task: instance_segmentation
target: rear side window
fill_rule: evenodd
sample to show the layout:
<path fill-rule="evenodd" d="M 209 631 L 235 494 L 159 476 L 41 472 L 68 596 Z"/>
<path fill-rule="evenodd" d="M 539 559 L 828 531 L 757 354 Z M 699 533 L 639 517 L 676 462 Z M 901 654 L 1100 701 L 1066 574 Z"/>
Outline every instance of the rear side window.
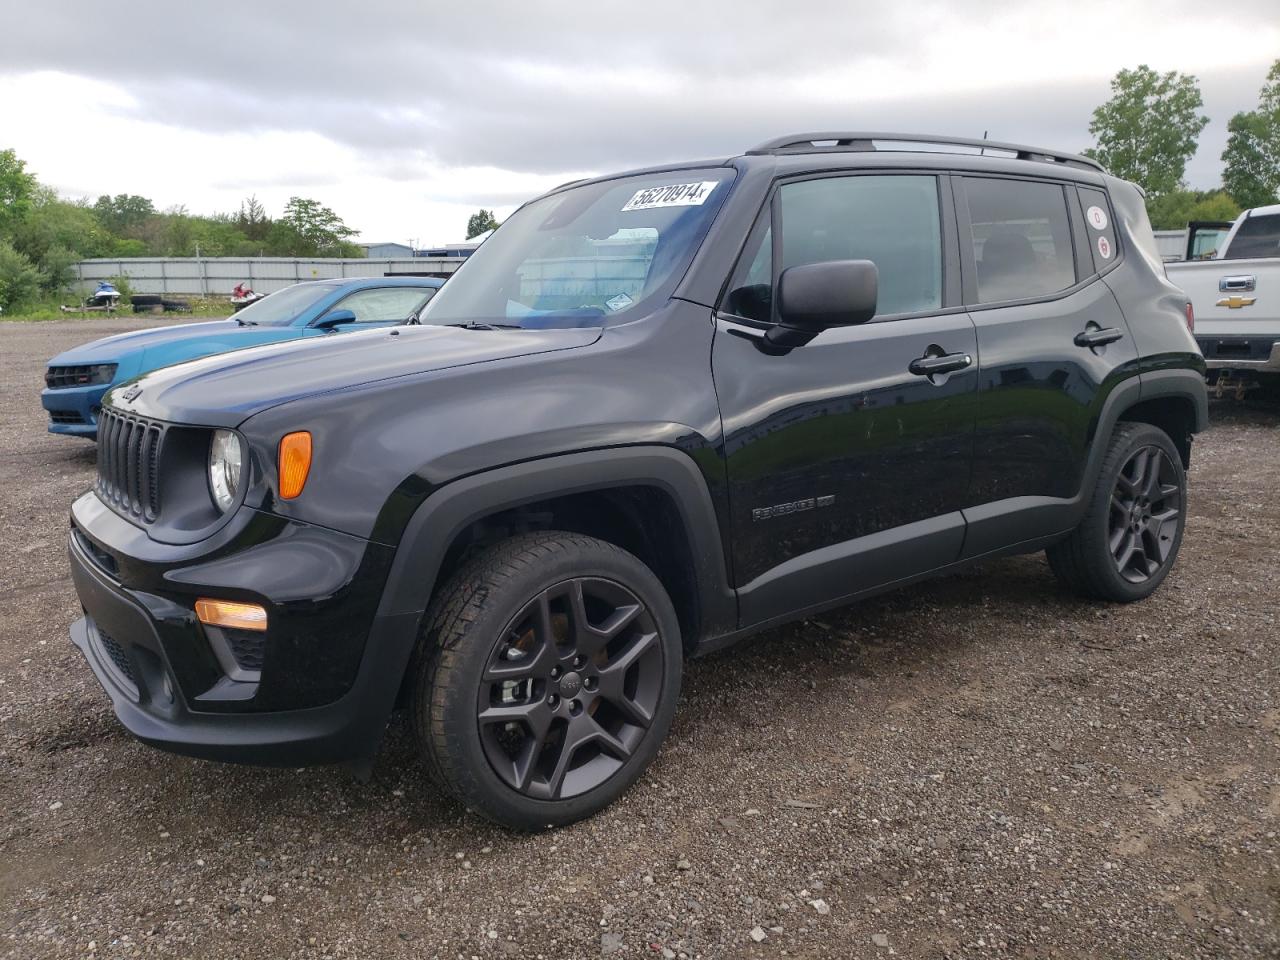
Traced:
<path fill-rule="evenodd" d="M 1229 244 L 1224 259 L 1243 259 L 1275 257 L 1280 256 L 1280 214 L 1270 214 L 1263 216 L 1251 216 L 1242 223 Z"/>
<path fill-rule="evenodd" d="M 1047 296 L 1074 285 L 1076 277 L 1069 219 L 1063 188 L 1057 184 L 1017 180 L 965 178 L 965 189 L 972 234 L 971 239 L 977 271 L 978 302 L 989 303 Z"/>
<path fill-rule="evenodd" d="M 1100 273 L 1116 260 L 1116 239 L 1113 215 L 1105 194 L 1101 191 L 1085 188 L 1079 188 L 1078 192 L 1086 226 L 1086 237 L 1093 263 L 1093 272 Z M 1154 250 L 1154 239 L 1148 226 L 1145 232 L 1150 238 Z M 1136 230 L 1135 234 L 1141 239 L 1141 230 Z"/>

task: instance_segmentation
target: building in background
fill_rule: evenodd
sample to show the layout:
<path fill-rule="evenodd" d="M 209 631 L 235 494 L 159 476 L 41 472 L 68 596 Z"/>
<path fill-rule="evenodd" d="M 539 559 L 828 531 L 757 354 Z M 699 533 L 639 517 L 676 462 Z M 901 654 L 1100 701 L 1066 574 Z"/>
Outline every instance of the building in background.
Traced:
<path fill-rule="evenodd" d="M 411 257 L 416 254 L 409 245 L 395 242 L 379 243 L 361 244 L 366 253 L 366 257 L 372 259 L 403 258 Z"/>

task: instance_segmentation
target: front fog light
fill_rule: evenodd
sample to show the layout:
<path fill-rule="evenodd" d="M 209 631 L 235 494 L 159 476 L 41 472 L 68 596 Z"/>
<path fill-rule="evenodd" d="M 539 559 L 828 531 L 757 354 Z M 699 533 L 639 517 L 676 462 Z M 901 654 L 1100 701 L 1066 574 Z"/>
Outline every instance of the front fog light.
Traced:
<path fill-rule="evenodd" d="M 236 432 L 225 430 L 216 430 L 212 437 L 209 456 L 209 482 L 211 495 L 220 512 L 226 512 L 236 500 L 242 475 L 243 457 L 243 449 L 241 440 Z"/>

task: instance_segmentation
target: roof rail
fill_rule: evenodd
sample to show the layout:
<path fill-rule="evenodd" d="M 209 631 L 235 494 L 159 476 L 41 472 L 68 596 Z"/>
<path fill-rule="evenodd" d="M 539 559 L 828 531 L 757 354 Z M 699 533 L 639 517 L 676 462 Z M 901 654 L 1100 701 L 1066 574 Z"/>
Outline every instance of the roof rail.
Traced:
<path fill-rule="evenodd" d="M 1090 158 L 1074 154 L 990 140 L 928 135 L 878 132 L 817 132 L 787 135 L 765 142 L 747 151 L 747 155 L 878 150 L 875 141 L 938 146 L 957 146 L 996 150 L 1013 154 L 1018 159 L 1061 163 L 1106 172 L 1101 164 Z"/>

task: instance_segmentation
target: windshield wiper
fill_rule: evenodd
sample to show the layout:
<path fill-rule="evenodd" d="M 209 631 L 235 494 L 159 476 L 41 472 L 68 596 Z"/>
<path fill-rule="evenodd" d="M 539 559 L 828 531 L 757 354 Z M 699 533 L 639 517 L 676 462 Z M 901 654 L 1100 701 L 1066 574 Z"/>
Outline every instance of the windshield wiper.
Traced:
<path fill-rule="evenodd" d="M 235 317 L 235 318 L 240 326 L 256 326 L 259 324 L 255 321 L 245 320 L 239 317 Z"/>
<path fill-rule="evenodd" d="M 520 329 L 523 329 L 519 325 L 511 324 L 498 324 L 472 320 L 461 323 L 453 324 L 445 324 L 444 326 L 454 327 L 463 329 L 474 330 Z"/>

